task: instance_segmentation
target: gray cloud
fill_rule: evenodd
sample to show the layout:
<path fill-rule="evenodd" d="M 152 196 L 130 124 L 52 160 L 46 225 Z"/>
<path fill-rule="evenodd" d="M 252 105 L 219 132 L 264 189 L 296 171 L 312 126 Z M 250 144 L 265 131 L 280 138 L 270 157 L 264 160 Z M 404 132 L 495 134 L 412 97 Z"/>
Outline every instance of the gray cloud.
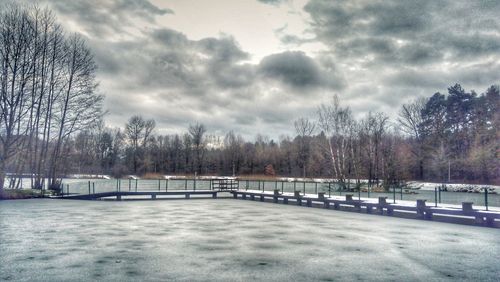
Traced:
<path fill-rule="evenodd" d="M 110 36 L 128 32 L 126 28 L 134 26 L 134 21 L 139 20 L 154 23 L 157 16 L 175 13 L 170 9 L 161 9 L 154 5 L 148 0 L 97 0 L 77 1 L 55 0 L 41 0 L 40 5 L 47 5 L 57 13 L 61 17 L 67 17 L 67 20 L 76 21 L 83 30 L 92 36 L 101 37 Z"/>
<path fill-rule="evenodd" d="M 388 57 L 407 63 L 426 61 L 426 58 L 438 59 L 446 53 L 451 53 L 452 59 L 461 59 L 465 56 L 483 56 L 495 54 L 500 50 L 499 20 L 497 14 L 491 10 L 500 11 L 500 7 L 497 1 L 430 1 L 426 0 L 416 1 L 368 1 L 364 0 L 342 1 L 311 0 L 304 8 L 311 15 L 314 31 L 319 39 L 331 46 L 334 51 L 342 54 L 349 53 L 357 56 L 361 54 L 374 54 L 378 59 L 386 61 Z"/>
<path fill-rule="evenodd" d="M 274 5 L 278 5 L 282 3 L 289 1 L 287 0 L 257 0 L 257 1 L 265 4 Z"/>
<path fill-rule="evenodd" d="M 262 59 L 259 65 L 259 73 L 266 78 L 278 79 L 293 87 L 300 88 L 321 87 L 325 87 L 337 89 L 341 88 L 342 82 L 334 71 L 323 68 L 322 65 L 304 53 L 299 51 L 293 52 L 285 52 L 268 56 Z"/>
<path fill-rule="evenodd" d="M 106 120 L 113 126 L 121 126 L 130 115 L 139 114 L 156 119 L 162 132 L 181 132 L 190 123 L 198 121 L 205 123 L 211 132 L 236 131 L 248 137 L 260 133 L 277 135 L 292 132 L 294 119 L 300 116 L 314 117 L 318 104 L 329 101 L 333 93 L 338 93 L 344 103 L 351 106 L 358 116 L 370 111 L 382 111 L 388 114 L 396 113 L 399 105 L 412 97 L 430 95 L 437 91 L 445 92 L 447 87 L 457 82 L 463 84 L 466 89 L 483 90 L 500 79 L 500 21 L 497 14 L 500 9 L 500 1 L 430 0 L 413 1 L 379 0 L 312 0 L 303 8 L 310 17 L 301 34 L 291 34 L 285 21 L 279 29 L 274 30 L 276 37 L 288 48 L 278 53 L 270 53 L 259 62 L 252 61 L 252 50 L 247 50 L 238 44 L 238 34 L 208 35 L 194 38 L 162 24 L 161 17 L 180 17 L 171 9 L 157 7 L 149 0 L 97 0 L 81 1 L 41 0 L 41 4 L 53 9 L 68 31 L 84 32 L 99 66 L 98 78 L 101 82 L 101 91 L 107 93 L 106 103 L 110 113 Z M 285 1 L 277 0 L 258 1 L 274 6 L 267 8 L 277 12 Z M 307 44 L 320 42 L 326 47 L 322 51 L 308 52 Z M 210 24 L 200 19 L 199 24 Z"/>
<path fill-rule="evenodd" d="M 328 46 L 326 53 L 330 54 L 338 65 L 346 67 L 343 71 L 348 84 L 342 96 L 355 110 L 364 111 L 368 109 L 385 111 L 389 114 L 394 114 L 400 104 L 415 96 L 428 96 L 437 91 L 445 91 L 447 87 L 456 83 L 462 83 L 466 88 L 484 91 L 488 86 L 499 82 L 498 62 L 500 58 L 500 20 L 498 16 L 500 9 L 500 2 L 496 1 L 434 0 L 407 1 L 391 0 L 340 0 L 336 1 L 324 0 L 312 0 L 303 8 L 311 17 L 312 31 L 317 39 Z"/>

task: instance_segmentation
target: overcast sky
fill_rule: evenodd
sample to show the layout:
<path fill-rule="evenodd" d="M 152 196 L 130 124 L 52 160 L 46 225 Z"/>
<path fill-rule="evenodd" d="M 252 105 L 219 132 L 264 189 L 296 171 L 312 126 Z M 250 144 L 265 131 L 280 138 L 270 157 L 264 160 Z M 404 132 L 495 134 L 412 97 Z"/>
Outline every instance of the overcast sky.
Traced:
<path fill-rule="evenodd" d="M 448 86 L 459 83 L 465 88 L 482 92 L 490 85 L 500 83 L 500 1 L 453 1 L 330 0 L 259 0 L 91 0 L 87 1 L 41 0 L 39 6 L 50 6 L 68 32 L 81 32 L 93 51 L 99 68 L 100 91 L 106 95 L 107 125 L 122 126 L 131 115 L 138 114 L 157 120 L 157 133 L 184 132 L 190 123 L 200 122 L 205 124 L 210 133 L 222 135 L 231 130 L 250 138 L 259 133 L 275 138 L 283 134 L 293 134 L 293 121 L 301 116 L 313 118 L 319 104 L 329 102 L 334 93 L 360 117 L 370 111 L 381 111 L 393 117 L 402 104 L 416 97 L 429 96 L 438 91 L 445 92 Z"/>

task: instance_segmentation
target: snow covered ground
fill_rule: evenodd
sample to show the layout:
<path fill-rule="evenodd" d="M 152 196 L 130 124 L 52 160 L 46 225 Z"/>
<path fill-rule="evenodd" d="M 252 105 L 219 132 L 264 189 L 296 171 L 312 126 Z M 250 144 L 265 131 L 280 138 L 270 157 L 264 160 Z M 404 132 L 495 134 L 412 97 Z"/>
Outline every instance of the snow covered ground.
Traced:
<path fill-rule="evenodd" d="M 461 192 L 480 193 L 484 193 L 484 189 L 488 189 L 489 192 L 495 192 L 500 193 L 500 186 L 492 185 L 468 184 L 459 184 L 454 183 L 450 184 L 445 184 L 447 191 L 454 192 Z M 420 182 L 416 181 L 412 181 L 407 183 L 410 188 L 426 190 L 430 190 L 434 191 L 435 188 L 443 185 L 442 183 Z"/>
<path fill-rule="evenodd" d="M 381 281 L 445 280 L 496 281 L 500 276 L 500 230 L 487 228 L 394 218 L 353 213 L 237 200 L 189 200 L 117 202 L 38 200 L 5 201 L 0 203 L 0 280 L 25 281 L 84 281 L 101 280 L 112 281 L 165 280 L 188 281 L 292 281 L 376 280 Z"/>

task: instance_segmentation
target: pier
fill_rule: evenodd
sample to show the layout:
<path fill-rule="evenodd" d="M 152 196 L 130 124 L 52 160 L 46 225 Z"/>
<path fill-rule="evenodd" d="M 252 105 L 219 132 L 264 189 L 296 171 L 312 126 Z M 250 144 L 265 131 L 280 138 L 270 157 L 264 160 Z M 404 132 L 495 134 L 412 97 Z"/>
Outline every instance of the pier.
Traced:
<path fill-rule="evenodd" d="M 278 189 L 271 193 L 259 191 L 232 191 L 233 199 L 256 200 L 263 202 L 269 202 L 285 204 L 293 204 L 301 206 L 360 212 L 390 216 L 394 216 L 430 220 L 436 219 L 454 223 L 458 219 L 473 219 L 475 224 L 491 227 L 500 227 L 500 211 L 486 211 L 473 208 L 473 203 L 469 202 L 463 202 L 461 207 L 436 207 L 426 205 L 426 200 L 417 200 L 415 204 L 408 203 L 402 204 L 394 204 L 387 202 L 387 197 L 379 197 L 377 202 L 370 200 L 357 200 L 353 198 L 353 194 L 347 194 L 343 197 L 326 197 L 324 192 L 316 195 L 307 194 L 303 196 L 298 190 L 294 193 L 281 193 Z"/>
<path fill-rule="evenodd" d="M 209 180 L 185 179 L 172 180 L 174 179 L 155 180 L 139 184 L 137 179 L 128 179 L 123 186 L 121 180 L 117 180 L 114 190 L 109 184 L 96 190 L 95 183 L 89 181 L 85 188 L 74 189 L 70 192 L 69 184 L 60 196 L 53 196 L 52 198 L 80 200 L 156 200 L 206 198 L 212 199 L 223 198 L 229 198 L 312 207 L 379 215 L 467 224 L 472 224 L 491 227 L 500 227 L 500 208 L 488 209 L 488 193 L 484 193 L 486 207 L 476 208 L 471 201 L 464 201 L 460 204 L 441 204 L 441 192 L 436 190 L 434 202 L 428 203 L 429 197 L 416 198 L 404 201 L 400 193 L 401 200 L 396 201 L 396 193 L 394 189 L 390 201 L 387 196 L 374 198 L 368 193 L 368 198 L 362 197 L 359 191 L 355 197 L 352 193 L 340 191 L 337 195 L 332 195 L 331 183 L 286 182 L 282 181 L 276 182 L 239 180 L 232 178 L 214 178 Z M 309 191 L 305 190 L 308 183 Z M 288 188 L 286 192 L 284 188 Z"/>

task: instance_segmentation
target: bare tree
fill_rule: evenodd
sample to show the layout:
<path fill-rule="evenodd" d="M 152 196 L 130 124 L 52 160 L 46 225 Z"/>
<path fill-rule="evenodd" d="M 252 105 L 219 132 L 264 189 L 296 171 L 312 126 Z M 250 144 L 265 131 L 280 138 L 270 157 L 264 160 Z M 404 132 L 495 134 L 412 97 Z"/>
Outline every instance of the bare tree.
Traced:
<path fill-rule="evenodd" d="M 346 188 L 346 183 L 348 172 L 348 164 L 350 140 L 352 133 L 352 126 L 354 121 L 349 107 L 341 107 L 339 99 L 337 95 L 334 95 L 331 105 L 322 104 L 318 110 L 318 123 L 319 127 L 325 134 L 324 146 L 323 147 L 327 152 L 330 158 L 333 170 L 333 178 L 337 179 L 338 183 L 342 188 Z"/>
<path fill-rule="evenodd" d="M 206 148 L 206 144 L 205 140 L 204 135 L 206 131 L 205 126 L 202 124 L 197 123 L 193 125 L 190 125 L 188 131 L 192 142 L 193 150 L 194 148 L 195 160 L 194 158 L 195 163 L 194 168 L 200 175 L 202 171 L 203 161 L 205 156 Z"/>
<path fill-rule="evenodd" d="M 372 185 L 374 183 L 379 184 L 381 164 L 380 160 L 381 154 L 381 144 L 383 137 L 386 133 L 388 122 L 388 118 L 385 114 L 381 113 L 374 113 L 369 112 L 366 118 L 362 120 L 361 125 L 362 128 L 361 139 L 365 144 L 366 155 L 368 163 L 368 175 L 369 185 Z"/>
<path fill-rule="evenodd" d="M 422 116 L 422 111 L 425 107 L 426 101 L 423 97 L 408 104 L 404 104 L 399 112 L 398 121 L 401 126 L 402 130 L 411 137 L 410 141 L 414 144 L 412 152 L 417 159 L 418 163 L 419 173 L 419 178 L 423 180 L 424 174 L 424 168 L 423 139 L 420 133 L 420 127 L 423 121 Z"/>
<path fill-rule="evenodd" d="M 224 139 L 224 146 L 226 154 L 226 160 L 231 166 L 232 175 L 235 176 L 239 171 L 240 163 L 242 159 L 242 148 L 244 143 L 243 139 L 240 135 L 236 135 L 233 131 L 229 131 L 226 135 Z"/>
<path fill-rule="evenodd" d="M 133 157 L 133 172 L 137 174 L 139 163 L 139 158 L 142 153 L 142 149 L 147 145 L 147 142 L 155 126 L 155 120 L 144 120 L 141 116 L 135 115 L 130 118 L 128 122 L 125 126 L 125 133 L 130 143 Z"/>
<path fill-rule="evenodd" d="M 306 177 L 306 171 L 308 163 L 310 157 L 311 145 L 311 136 L 315 129 L 315 123 L 306 118 L 299 118 L 294 122 L 294 126 L 296 131 L 297 137 L 297 162 L 302 171 L 302 177 Z"/>

